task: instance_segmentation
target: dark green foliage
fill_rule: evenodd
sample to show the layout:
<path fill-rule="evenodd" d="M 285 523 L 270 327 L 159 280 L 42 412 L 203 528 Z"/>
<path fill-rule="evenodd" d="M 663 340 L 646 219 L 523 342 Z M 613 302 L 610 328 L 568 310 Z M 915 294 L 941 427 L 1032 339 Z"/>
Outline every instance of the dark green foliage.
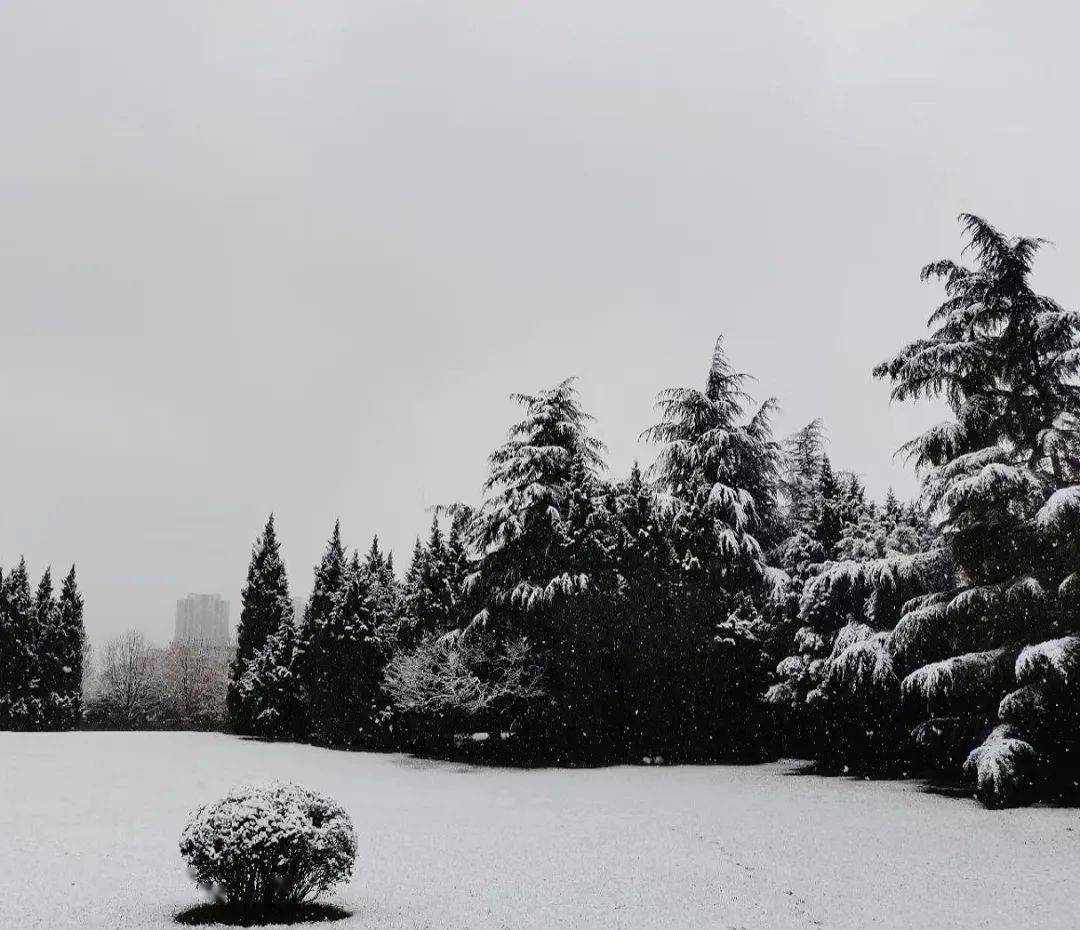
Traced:
<path fill-rule="evenodd" d="M 303 735 L 306 722 L 301 687 L 296 673 L 298 648 L 297 633 L 290 611 L 288 617 L 266 640 L 263 645 L 246 665 L 242 676 L 235 686 L 238 701 L 249 724 L 249 732 L 254 735 L 275 739 L 295 739 Z"/>
<path fill-rule="evenodd" d="M 248 734 L 265 734 L 256 720 L 268 704 L 260 690 L 264 687 L 266 670 L 274 667 L 265 653 L 271 637 L 277 637 L 275 659 L 287 652 L 291 662 L 293 647 L 293 609 L 272 515 L 254 546 L 246 580 L 241 596 L 242 606 L 236 634 L 237 650 L 231 666 L 227 700 L 228 725 L 236 732 Z M 280 723 L 275 720 L 275 732 L 281 732 Z M 252 671 L 253 665 L 258 665 L 258 674 Z"/>
<path fill-rule="evenodd" d="M 77 588 L 75 566 L 73 565 L 64 579 L 57 604 L 49 653 L 53 658 L 49 672 L 48 685 L 51 704 L 50 725 L 57 729 L 73 729 L 81 719 L 83 704 L 82 688 L 85 633 L 83 622 L 83 600 Z"/>
<path fill-rule="evenodd" d="M 77 591 L 73 567 L 65 579 L 59 602 L 54 594 L 51 571 L 47 569 L 32 595 L 25 560 L 0 581 L 0 729 L 33 730 L 61 730 L 73 728 L 82 717 L 82 656 L 84 637 L 82 621 L 82 600 Z"/>
<path fill-rule="evenodd" d="M 769 403 L 743 423 L 743 378 L 730 368 L 718 342 L 704 392 L 683 388 L 663 393 L 660 403 L 665 419 L 648 434 L 664 446 L 656 469 L 667 498 L 663 500 L 635 466 L 628 481 L 613 486 L 602 479 L 602 445 L 590 433 L 571 380 L 536 395 L 518 395 L 526 415 L 492 457 L 485 504 L 467 523 L 471 547 L 462 545 L 458 510 L 444 549 L 447 569 L 438 570 L 436 537 L 417 547 L 406 583 L 414 618 L 449 602 L 458 637 L 440 641 L 436 630 L 391 664 L 391 689 L 400 708 L 439 708 L 439 723 L 457 706 L 478 726 L 514 732 L 520 757 L 577 760 L 639 759 L 643 756 L 710 758 L 758 753 L 762 717 L 754 711 L 772 661 L 765 658 L 774 627 L 761 608 L 774 590 L 755 531 L 767 538 L 781 523 L 777 504 L 778 450 L 768 426 Z M 450 597 L 434 598 L 431 578 L 446 575 Z"/>
<path fill-rule="evenodd" d="M 382 708 L 381 681 L 385 656 L 377 630 L 371 575 L 355 553 L 346 567 L 340 590 L 333 601 L 329 615 L 310 632 L 304 666 L 309 671 L 304 683 L 309 723 L 306 736 L 314 742 L 327 745 L 375 745 L 378 735 L 377 722 Z"/>
<path fill-rule="evenodd" d="M 980 722 L 997 707 L 1004 723 L 971 752 L 965 767 L 984 803 L 995 807 L 1023 803 L 1038 795 L 1074 741 L 1079 696 L 1062 686 L 1074 661 L 1072 633 L 1077 632 L 1074 574 L 1080 566 L 1076 532 L 1080 527 L 1080 385 L 1080 317 L 1031 289 L 1029 275 L 1040 240 L 1004 237 L 978 216 L 961 217 L 976 266 L 968 268 L 947 260 L 925 266 L 922 278 L 942 281 L 946 298 L 930 318 L 931 336 L 913 342 L 873 372 L 893 382 L 893 398 L 943 397 L 955 419 L 927 431 L 904 447 L 924 475 L 926 500 L 939 515 L 944 540 L 959 571 L 957 579 L 908 604 L 887 642 L 913 720 L 948 716 Z M 926 743 L 936 731 L 919 723 L 915 730 Z"/>
<path fill-rule="evenodd" d="M 321 700 L 320 683 L 326 674 L 325 664 L 331 661 L 326 647 L 320 640 L 331 625 L 334 608 L 344 589 L 346 577 L 346 559 L 338 519 L 335 523 L 319 564 L 315 567 L 312 593 L 306 604 L 303 618 L 298 621 L 296 650 L 293 669 L 300 700 L 309 717 L 300 724 L 300 736 L 305 737 L 311 735 L 317 727 L 315 704 Z"/>
<path fill-rule="evenodd" d="M 0 693 L 0 729 L 38 729 L 42 718 L 39 688 L 39 626 L 25 561 L 21 559 L 18 566 L 7 574 L 0 584 L 0 678 L 4 688 Z"/>

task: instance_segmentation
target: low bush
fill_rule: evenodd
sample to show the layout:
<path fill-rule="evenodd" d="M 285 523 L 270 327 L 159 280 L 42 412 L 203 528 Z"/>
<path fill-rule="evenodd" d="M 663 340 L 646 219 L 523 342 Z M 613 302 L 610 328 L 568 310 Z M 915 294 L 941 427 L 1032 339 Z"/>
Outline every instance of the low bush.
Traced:
<path fill-rule="evenodd" d="M 208 892 L 216 902 L 238 910 L 253 911 L 298 905 L 310 900 L 351 876 L 356 850 L 355 832 L 348 814 L 333 800 L 290 783 L 274 783 L 236 789 L 218 801 L 199 808 L 191 817 L 180 838 L 180 850 L 196 883 Z"/>

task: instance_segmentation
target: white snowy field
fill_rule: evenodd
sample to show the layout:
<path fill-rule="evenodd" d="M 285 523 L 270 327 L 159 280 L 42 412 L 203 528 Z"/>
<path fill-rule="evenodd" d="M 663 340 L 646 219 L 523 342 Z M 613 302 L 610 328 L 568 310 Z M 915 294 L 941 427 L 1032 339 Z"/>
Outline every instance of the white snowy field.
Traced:
<path fill-rule="evenodd" d="M 336 752 L 288 744 L 265 744 L 217 734 L 135 733 L 0 734 L 0 928 L 170 928 L 176 913 L 200 901 L 177 852 L 177 839 L 189 810 L 241 782 L 286 778 L 337 797 L 353 816 L 360 844 L 355 879 L 330 899 L 353 913 L 337 928 L 538 928 L 867 928 L 1076 927 L 1075 877 L 1080 873 L 1080 814 L 1074 810 L 984 811 L 975 802 L 925 794 L 914 784 L 789 775 L 790 766 L 626 767 L 584 770 L 508 770 L 426 762 L 402 756 Z"/>

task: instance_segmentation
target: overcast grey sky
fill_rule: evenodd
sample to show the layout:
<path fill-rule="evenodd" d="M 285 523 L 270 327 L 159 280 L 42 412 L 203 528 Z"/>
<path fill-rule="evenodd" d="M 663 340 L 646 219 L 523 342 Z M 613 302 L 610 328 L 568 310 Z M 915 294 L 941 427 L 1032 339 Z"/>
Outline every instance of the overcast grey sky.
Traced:
<path fill-rule="evenodd" d="M 251 544 L 271 508 L 277 514 L 292 585 L 301 596 L 336 515 L 349 542 L 364 546 L 376 530 L 403 563 L 434 502 L 478 499 L 487 456 L 517 412 L 506 396 L 577 374 L 616 473 L 653 454 L 636 443 L 660 387 L 702 382 L 714 337 L 724 332 L 733 361 L 782 404 L 778 433 L 824 416 L 836 465 L 862 473 L 874 494 L 915 491 L 915 478 L 892 452 L 935 412 L 888 406 L 888 388 L 869 377 L 872 364 L 921 332 L 936 292 L 917 280 L 922 262 L 958 252 L 957 212 L 977 211 L 1007 231 L 1051 237 L 1036 283 L 1068 305 L 1077 306 L 1079 248 L 1076 17 L 1071 5 L 985 2 L 535 2 L 94 2 L 0 6 L 0 434 L 3 440 L 0 562 L 26 555 L 33 571 L 77 561 L 94 639 L 137 625 L 161 642 L 171 634 L 175 598 L 188 591 L 221 592 L 237 604 Z"/>

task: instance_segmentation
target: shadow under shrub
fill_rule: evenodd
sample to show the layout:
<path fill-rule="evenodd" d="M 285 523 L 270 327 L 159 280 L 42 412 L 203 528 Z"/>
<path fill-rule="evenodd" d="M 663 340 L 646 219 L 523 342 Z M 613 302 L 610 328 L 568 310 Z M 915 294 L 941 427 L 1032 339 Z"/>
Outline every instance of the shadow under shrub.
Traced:
<path fill-rule="evenodd" d="M 272 925 L 287 925 L 303 923 L 324 923 L 341 921 L 353 916 L 351 912 L 332 904 L 309 903 L 244 910 L 224 903 L 205 903 L 186 909 L 175 916 L 175 923 L 187 926 L 231 926 L 248 927 Z"/>
<path fill-rule="evenodd" d="M 196 810 L 181 835 L 180 848 L 195 882 L 209 894 L 215 905 L 237 917 L 284 910 L 295 910 L 331 887 L 350 878 L 356 853 L 356 837 L 348 814 L 333 800 L 290 783 L 274 783 L 236 789 L 220 800 Z"/>

